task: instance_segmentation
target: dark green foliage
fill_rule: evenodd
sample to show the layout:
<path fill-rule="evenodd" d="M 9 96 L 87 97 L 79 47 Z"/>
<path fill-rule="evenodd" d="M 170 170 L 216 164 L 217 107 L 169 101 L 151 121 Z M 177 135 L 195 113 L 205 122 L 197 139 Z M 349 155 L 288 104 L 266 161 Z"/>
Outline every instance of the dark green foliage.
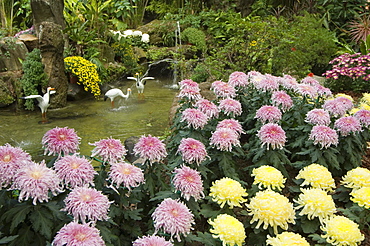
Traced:
<path fill-rule="evenodd" d="M 37 95 L 41 92 L 41 88 L 45 87 L 48 82 L 46 73 L 44 71 L 44 66 L 41 61 L 41 54 L 39 49 L 35 49 L 27 54 L 26 58 L 22 65 L 23 73 L 21 80 L 22 88 L 25 96 L 32 95 Z M 34 110 L 35 106 L 33 100 L 26 100 L 25 105 L 26 110 Z"/>

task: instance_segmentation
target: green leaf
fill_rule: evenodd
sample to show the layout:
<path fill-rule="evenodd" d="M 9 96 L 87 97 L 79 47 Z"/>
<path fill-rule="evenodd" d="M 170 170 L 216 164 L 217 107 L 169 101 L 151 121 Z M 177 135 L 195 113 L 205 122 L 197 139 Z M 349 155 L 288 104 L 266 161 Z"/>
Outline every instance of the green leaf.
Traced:
<path fill-rule="evenodd" d="M 10 231 L 11 232 L 21 223 L 26 219 L 26 217 L 33 207 L 31 204 L 23 203 L 18 205 L 17 205 L 6 212 L 3 215 L 1 220 L 5 219 L 6 222 L 11 222 Z"/>
<path fill-rule="evenodd" d="M 32 228 L 37 232 L 38 232 L 50 241 L 52 238 L 52 230 L 54 223 L 52 214 L 47 209 L 43 207 L 39 207 L 39 209 L 35 209 L 30 216 L 30 220 L 32 224 Z"/>
<path fill-rule="evenodd" d="M 4 244 L 8 243 L 12 241 L 20 235 L 16 235 L 14 236 L 4 237 L 0 239 L 0 244 Z"/>
<path fill-rule="evenodd" d="M 303 231 L 303 232 L 308 234 L 316 232 L 320 227 L 320 223 L 318 219 L 316 218 L 312 220 L 309 220 L 309 219 L 305 217 L 301 217 L 301 227 Z"/>
<path fill-rule="evenodd" d="M 219 212 L 217 209 L 216 211 L 214 210 L 213 209 L 210 205 L 206 204 L 202 204 L 201 208 L 200 213 L 201 214 L 206 218 L 216 217 L 219 213 Z"/>
<path fill-rule="evenodd" d="M 142 219 L 140 212 L 141 212 L 144 210 L 140 208 L 141 209 L 135 209 L 131 210 L 131 209 L 124 210 L 124 217 L 125 219 L 129 219 L 129 218 L 134 220 L 138 220 L 137 221 Z"/>
<path fill-rule="evenodd" d="M 160 191 L 155 194 L 155 196 L 150 199 L 150 201 L 154 201 L 159 200 L 161 201 L 167 198 L 173 198 L 174 196 L 176 194 L 171 191 L 167 190 L 165 191 Z"/>

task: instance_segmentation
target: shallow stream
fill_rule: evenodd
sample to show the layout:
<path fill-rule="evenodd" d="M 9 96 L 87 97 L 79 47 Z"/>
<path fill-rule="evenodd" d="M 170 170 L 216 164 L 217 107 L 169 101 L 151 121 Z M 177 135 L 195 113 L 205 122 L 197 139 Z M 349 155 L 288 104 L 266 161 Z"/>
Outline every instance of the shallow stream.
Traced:
<path fill-rule="evenodd" d="M 59 109 L 49 109 L 47 113 L 47 117 L 51 123 L 44 124 L 40 124 L 41 118 L 41 112 L 38 107 L 33 111 L 12 112 L 8 109 L 0 109 L 0 146 L 8 143 L 15 147 L 19 147 L 31 154 L 34 160 L 40 159 L 43 155 L 43 149 L 41 143 L 43 135 L 49 130 L 55 127 L 65 127 L 74 128 L 81 140 L 80 149 L 80 153 L 86 155 L 90 155 L 93 148 L 89 143 L 93 143 L 102 139 L 110 137 L 120 139 L 122 143 L 131 136 L 139 136 L 150 134 L 154 136 L 159 136 L 164 134 L 168 128 L 169 116 L 169 111 L 175 95 L 176 90 L 171 88 L 172 80 L 168 79 L 147 80 L 144 93 L 145 99 L 138 99 L 136 87 L 134 86 L 133 81 L 127 81 L 123 87 L 119 87 L 125 94 L 128 87 L 132 87 L 132 95 L 127 100 L 123 99 L 115 101 L 115 108 L 111 108 L 110 100 L 96 100 L 68 101 L 67 107 Z"/>

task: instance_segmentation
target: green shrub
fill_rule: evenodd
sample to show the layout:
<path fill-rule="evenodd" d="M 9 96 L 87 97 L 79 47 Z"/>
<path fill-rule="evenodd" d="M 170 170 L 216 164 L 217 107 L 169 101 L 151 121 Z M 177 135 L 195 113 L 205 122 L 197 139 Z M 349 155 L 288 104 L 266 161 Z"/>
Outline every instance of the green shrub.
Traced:
<path fill-rule="evenodd" d="M 206 36 L 203 31 L 200 30 L 195 28 L 189 27 L 191 28 L 186 28 L 181 34 L 181 38 L 186 42 L 195 45 L 200 51 L 205 52 L 207 47 L 206 42 Z"/>
<path fill-rule="evenodd" d="M 40 87 L 46 86 L 48 82 L 46 73 L 44 71 L 44 66 L 41 61 L 41 53 L 39 49 L 35 49 L 27 54 L 26 58 L 22 64 L 23 74 L 21 81 L 22 88 L 25 96 L 34 95 L 39 94 Z M 27 110 L 34 110 L 35 106 L 33 100 L 26 100 L 24 105 Z"/>
<path fill-rule="evenodd" d="M 198 83 L 203 82 L 204 82 L 209 78 L 209 74 L 207 70 L 207 68 L 204 64 L 200 63 L 195 67 L 193 74 L 191 78 L 192 80 L 198 82 Z"/>
<path fill-rule="evenodd" d="M 328 66 L 328 64 L 335 54 L 337 49 L 334 39 L 334 34 L 323 27 L 320 21 L 311 15 L 306 14 L 305 16 L 296 16 L 292 22 L 286 23 L 291 27 L 288 29 L 279 28 L 280 35 L 282 37 L 277 45 L 272 47 L 273 51 L 272 54 L 273 56 L 272 69 L 276 75 L 289 74 L 295 75 L 302 78 L 311 72 L 321 75 Z"/>

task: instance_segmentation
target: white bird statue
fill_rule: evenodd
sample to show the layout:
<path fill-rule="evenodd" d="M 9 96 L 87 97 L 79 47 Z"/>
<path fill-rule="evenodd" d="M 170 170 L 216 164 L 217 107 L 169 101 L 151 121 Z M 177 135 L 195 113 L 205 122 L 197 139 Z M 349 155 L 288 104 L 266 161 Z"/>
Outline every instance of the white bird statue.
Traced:
<path fill-rule="evenodd" d="M 128 88 L 126 94 L 123 93 L 120 89 L 114 88 L 109 90 L 105 93 L 104 100 L 105 101 L 108 99 L 106 98 L 110 98 L 111 102 L 111 105 L 113 109 L 114 107 L 114 101 L 116 97 L 121 97 L 126 99 L 126 101 L 129 97 L 131 93 L 131 88 Z"/>
<path fill-rule="evenodd" d="M 51 87 L 48 87 L 46 92 L 43 96 L 39 95 L 31 95 L 23 97 L 19 97 L 22 99 L 37 99 L 38 103 L 39 108 L 40 107 L 42 114 L 42 119 L 41 123 L 46 123 L 48 122 L 46 116 L 47 108 L 49 107 L 50 103 L 50 95 L 56 93 L 55 89 Z"/>
<path fill-rule="evenodd" d="M 138 92 L 138 96 L 139 100 L 141 96 L 142 100 L 145 97 L 143 93 L 144 91 L 144 87 L 146 83 L 146 80 L 151 79 L 156 79 L 153 77 L 146 77 L 140 78 L 138 73 L 135 74 L 136 77 L 127 77 L 127 79 L 135 80 L 136 82 L 135 84 Z"/>

